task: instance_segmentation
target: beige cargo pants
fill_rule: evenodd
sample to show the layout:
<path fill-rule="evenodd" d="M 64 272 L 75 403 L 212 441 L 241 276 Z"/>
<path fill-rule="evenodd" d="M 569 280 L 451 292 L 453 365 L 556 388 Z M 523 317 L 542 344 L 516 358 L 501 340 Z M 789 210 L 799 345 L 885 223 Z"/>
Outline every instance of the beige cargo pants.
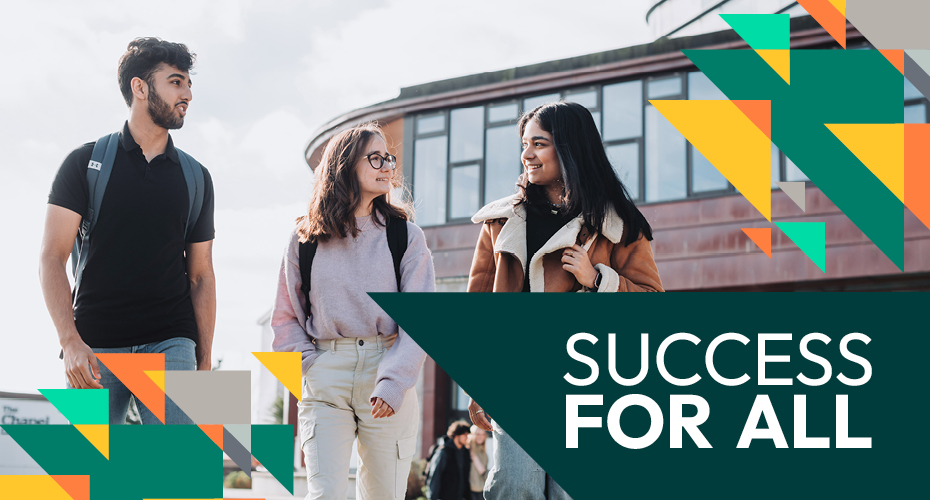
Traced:
<path fill-rule="evenodd" d="M 404 499 L 411 462 L 415 451 L 419 420 L 419 407 L 415 392 L 408 389 L 401 406 L 392 417 L 375 419 L 371 415 L 372 406 L 369 399 L 375 387 L 378 365 L 396 337 L 371 337 L 316 341 L 320 354 L 305 374 L 302 400 L 298 406 L 299 429 L 307 468 L 309 492 L 305 499 L 343 500 L 347 498 L 349 467 L 353 442 L 358 437 L 359 465 L 356 484 L 358 498 L 362 500 Z"/>

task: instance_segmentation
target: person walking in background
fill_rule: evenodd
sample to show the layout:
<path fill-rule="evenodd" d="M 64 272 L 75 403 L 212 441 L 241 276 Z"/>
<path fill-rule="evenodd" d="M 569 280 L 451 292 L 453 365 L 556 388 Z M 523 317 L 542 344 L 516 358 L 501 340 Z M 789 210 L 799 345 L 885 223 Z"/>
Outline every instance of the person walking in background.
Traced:
<path fill-rule="evenodd" d="M 152 38 L 138 38 L 130 43 L 118 66 L 119 87 L 131 114 L 120 132 L 72 150 L 59 169 L 50 191 L 40 257 L 39 273 L 44 299 L 59 336 L 68 385 L 73 388 L 109 388 L 109 425 L 124 424 L 132 395 L 103 363 L 98 363 L 95 353 L 165 353 L 165 370 L 210 370 L 216 306 L 215 280 L 212 261 L 214 222 L 213 184 L 208 171 L 184 152 L 175 148 L 169 130 L 182 128 L 192 97 L 190 72 L 196 58 L 185 45 Z M 189 424 L 193 423 L 167 398 L 164 417 L 167 424 Z M 159 423 L 156 416 L 137 400 L 142 424 Z M 73 294 L 67 276 L 66 266 L 71 250 L 75 280 Z"/>
<path fill-rule="evenodd" d="M 374 125 L 364 125 L 341 132 L 329 140 L 317 169 L 308 214 L 298 219 L 282 260 L 271 326 L 274 333 L 273 350 L 302 353 L 304 378 L 298 417 L 301 445 L 306 458 L 309 492 L 306 499 L 346 499 L 348 486 L 350 456 L 357 436 L 360 462 L 357 484 L 358 498 L 365 500 L 403 499 L 416 442 L 420 415 L 414 387 L 426 354 L 369 296 L 369 292 L 434 292 L 433 262 L 422 230 L 408 221 L 404 209 L 390 201 L 391 188 L 402 184 L 395 172 L 396 158 L 389 152 L 381 129 Z"/>
<path fill-rule="evenodd" d="M 461 420 L 452 423 L 448 429 L 441 446 L 437 449 L 429 463 L 429 471 L 427 480 L 428 496 L 429 500 L 471 500 L 469 481 L 471 466 L 470 452 L 466 445 L 470 436 L 470 427 L 467 422 Z"/>
<path fill-rule="evenodd" d="M 483 491 L 487 480 L 488 472 L 488 457 L 486 449 L 487 436 L 485 431 L 476 425 L 472 425 L 470 429 L 470 434 L 468 439 L 467 446 L 470 452 L 471 465 L 469 478 L 470 492 L 470 500 L 484 500 Z"/>
<path fill-rule="evenodd" d="M 523 146 L 522 160 L 524 171 L 517 184 L 518 194 L 487 204 L 471 220 L 483 224 L 471 268 L 468 284 L 468 292 L 610 292 L 663 291 L 650 244 L 653 230 L 633 202 L 609 161 L 592 116 L 586 108 L 576 103 L 559 102 L 541 105 L 522 116 L 518 124 Z M 495 422 L 493 429 L 495 438 L 494 467 L 490 472 L 485 491 L 487 500 L 568 499 L 568 495 Z M 491 432 L 491 422 L 479 404 L 472 399 L 468 408 L 472 423 Z"/>

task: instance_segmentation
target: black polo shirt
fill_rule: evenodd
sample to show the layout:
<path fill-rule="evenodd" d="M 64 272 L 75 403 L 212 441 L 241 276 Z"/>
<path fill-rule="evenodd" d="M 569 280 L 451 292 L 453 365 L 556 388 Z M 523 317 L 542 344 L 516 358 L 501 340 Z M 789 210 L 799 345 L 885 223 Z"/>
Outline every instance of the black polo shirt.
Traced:
<path fill-rule="evenodd" d="M 197 329 L 184 256 L 186 244 L 214 239 L 214 197 L 212 180 L 206 168 L 203 169 L 205 186 L 202 211 L 188 241 L 184 233 L 189 211 L 189 194 L 176 149 L 170 136 L 164 153 L 147 162 L 140 147 L 131 136 L 127 122 L 122 130 L 112 171 L 106 188 L 97 222 L 90 239 L 89 252 L 80 288 L 74 302 L 74 318 L 79 335 L 91 347 L 128 347 L 185 336 L 197 342 Z M 86 171 L 95 143 L 88 143 L 70 153 L 61 166 L 52 185 L 47 203 L 63 207 L 84 216 L 88 206 L 88 190 Z"/>

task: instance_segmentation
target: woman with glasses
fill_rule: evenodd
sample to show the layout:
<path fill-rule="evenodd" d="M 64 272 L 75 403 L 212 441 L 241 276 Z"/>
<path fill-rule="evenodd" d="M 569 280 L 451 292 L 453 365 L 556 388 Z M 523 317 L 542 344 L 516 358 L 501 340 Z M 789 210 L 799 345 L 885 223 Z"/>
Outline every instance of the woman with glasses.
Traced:
<path fill-rule="evenodd" d="M 317 170 L 308 214 L 299 219 L 283 258 L 271 325 L 274 333 L 273 350 L 303 353 L 303 395 L 298 414 L 300 435 L 307 468 L 309 491 L 307 499 L 346 499 L 350 462 L 354 440 L 358 439 L 359 466 L 356 485 L 359 499 L 403 499 L 417 436 L 420 415 L 414 387 L 426 355 L 369 296 L 369 292 L 434 292 L 434 269 L 422 230 L 407 221 L 405 210 L 390 200 L 391 189 L 401 184 L 394 172 L 397 158 L 389 154 L 382 131 L 376 125 L 365 125 L 341 132 L 329 140 Z"/>
<path fill-rule="evenodd" d="M 523 145 L 522 162 L 525 169 L 517 184 L 517 194 L 491 203 L 480 210 L 471 220 L 483 224 L 472 265 L 468 285 L 468 292 L 626 292 L 663 291 L 649 241 L 653 238 L 650 225 L 635 205 L 610 163 L 591 113 L 580 104 L 560 102 L 541 105 L 525 114 L 518 123 Z M 487 500 L 522 499 L 567 499 L 565 492 L 495 423 L 493 430 L 495 436 L 494 467 L 490 472 L 485 491 Z M 468 408 L 473 423 L 488 431 L 492 430 L 490 421 L 482 408 L 473 400 Z"/>

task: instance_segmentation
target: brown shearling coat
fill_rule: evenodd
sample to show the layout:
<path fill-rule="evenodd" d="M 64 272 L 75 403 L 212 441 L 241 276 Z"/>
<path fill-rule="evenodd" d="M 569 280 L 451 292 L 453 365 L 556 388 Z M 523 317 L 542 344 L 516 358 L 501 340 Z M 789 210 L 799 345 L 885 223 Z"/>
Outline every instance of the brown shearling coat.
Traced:
<path fill-rule="evenodd" d="M 583 288 L 571 273 L 562 269 L 561 251 L 582 240 L 591 262 L 602 275 L 599 292 L 642 292 L 663 291 L 658 271 L 649 241 L 640 235 L 639 239 L 630 245 L 624 245 L 625 232 L 623 220 L 611 209 L 602 228 L 592 236 L 587 234 L 580 216 L 570 221 L 552 236 L 534 256 L 529 265 L 530 287 L 533 292 L 575 292 Z M 513 207 L 515 195 L 494 202 L 484 207 L 472 218 L 473 222 L 483 224 L 472 264 L 467 288 L 468 292 L 522 292 L 526 265 L 526 212 L 523 206 Z"/>

